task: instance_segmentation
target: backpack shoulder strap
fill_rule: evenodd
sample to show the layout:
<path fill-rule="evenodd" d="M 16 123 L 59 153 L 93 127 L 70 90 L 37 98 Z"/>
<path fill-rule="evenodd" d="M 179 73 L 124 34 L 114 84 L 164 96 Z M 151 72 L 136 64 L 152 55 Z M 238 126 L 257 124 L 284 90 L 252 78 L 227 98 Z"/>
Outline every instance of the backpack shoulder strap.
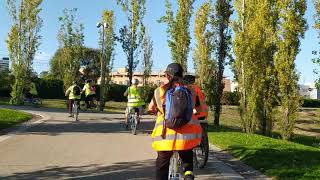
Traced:
<path fill-rule="evenodd" d="M 161 100 L 160 88 L 162 87 L 159 87 L 155 89 L 154 94 L 155 99 L 158 109 L 162 109 L 163 104 Z"/>

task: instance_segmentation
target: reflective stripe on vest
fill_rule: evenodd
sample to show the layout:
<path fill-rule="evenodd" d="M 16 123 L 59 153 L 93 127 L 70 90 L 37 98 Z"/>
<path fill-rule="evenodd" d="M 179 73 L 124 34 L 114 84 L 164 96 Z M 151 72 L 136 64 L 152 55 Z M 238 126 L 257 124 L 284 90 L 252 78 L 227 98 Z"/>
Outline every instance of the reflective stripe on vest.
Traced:
<path fill-rule="evenodd" d="M 199 134 L 170 134 L 166 135 L 166 139 L 165 140 L 172 140 L 174 141 L 175 140 L 192 140 L 202 138 L 202 133 L 197 133 Z M 155 136 L 153 139 L 153 141 L 160 141 L 164 140 L 164 139 L 163 140 L 162 136 Z"/>

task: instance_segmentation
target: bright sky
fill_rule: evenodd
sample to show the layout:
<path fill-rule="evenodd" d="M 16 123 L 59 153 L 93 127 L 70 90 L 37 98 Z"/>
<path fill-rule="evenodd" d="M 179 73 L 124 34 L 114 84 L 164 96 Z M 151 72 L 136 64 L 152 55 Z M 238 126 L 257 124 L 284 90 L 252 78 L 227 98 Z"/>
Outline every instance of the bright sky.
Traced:
<path fill-rule="evenodd" d="M 101 15 L 104 9 L 110 9 L 115 11 L 116 17 L 116 32 L 118 33 L 119 28 L 127 23 L 126 17 L 119 6 L 118 7 L 115 0 L 107 0 L 103 1 L 99 0 L 44 0 L 43 5 L 43 11 L 41 12 L 41 16 L 44 22 L 41 33 L 43 37 L 41 46 L 34 62 L 34 68 L 38 73 L 49 70 L 49 61 L 52 56 L 58 47 L 57 34 L 60 25 L 58 19 L 62 14 L 63 8 L 78 8 L 79 21 L 84 24 L 85 44 L 87 47 L 98 48 L 98 30 L 96 27 L 96 23 L 101 19 Z M 157 22 L 160 17 L 165 14 L 165 0 L 147 0 L 147 13 L 144 20 L 147 29 L 154 43 L 154 50 L 153 54 L 154 66 L 155 71 L 163 70 L 171 60 L 170 49 L 168 48 L 167 41 L 166 26 Z M 316 66 L 310 61 L 313 58 L 312 51 L 318 49 L 318 44 L 317 33 L 313 28 L 313 19 L 314 9 L 312 0 L 307 0 L 308 4 L 308 8 L 306 16 L 309 26 L 309 28 L 305 35 L 305 39 L 301 43 L 301 51 L 297 58 L 297 66 L 298 70 L 301 74 L 300 79 L 300 83 L 311 83 L 316 79 L 316 75 L 314 75 L 313 70 Z M 8 14 L 5 0 L 1 0 L 0 5 L 0 10 L 1 14 L 0 19 L 0 57 L 8 56 L 8 52 L 6 46 L 7 35 L 10 29 L 11 19 Z M 117 44 L 114 66 L 115 69 L 126 66 L 126 58 L 119 43 Z M 205 0 L 197 0 L 194 5 L 196 11 Z M 228 67 L 225 74 L 231 78 L 234 77 Z M 194 18 L 193 16 L 191 27 L 191 37 L 193 37 Z M 189 62 L 189 66 L 192 67 L 193 62 L 190 55 Z M 195 47 L 193 38 L 191 48 Z"/>

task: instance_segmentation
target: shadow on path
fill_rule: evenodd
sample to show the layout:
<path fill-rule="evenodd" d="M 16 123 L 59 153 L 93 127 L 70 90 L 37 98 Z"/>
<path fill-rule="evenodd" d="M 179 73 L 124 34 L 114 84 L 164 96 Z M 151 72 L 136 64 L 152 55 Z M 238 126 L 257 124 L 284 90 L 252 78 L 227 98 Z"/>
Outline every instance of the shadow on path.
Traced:
<path fill-rule="evenodd" d="M 155 164 L 154 160 L 143 160 L 145 161 L 125 162 L 120 162 L 109 166 L 105 166 L 94 164 L 83 166 L 66 166 L 64 167 L 52 166 L 45 169 L 29 172 L 16 173 L 12 175 L 4 177 L 0 177 L 0 179 L 19 179 L 23 180 L 32 179 L 38 180 L 39 179 L 89 179 L 96 180 L 94 179 L 115 180 L 138 179 L 154 179 L 155 169 Z"/>
<path fill-rule="evenodd" d="M 126 129 L 123 122 L 115 121 L 111 119 L 106 119 L 103 121 L 81 121 L 77 122 L 70 120 L 71 121 L 65 120 L 49 120 L 45 123 L 39 124 L 35 126 L 30 127 L 26 132 L 22 132 L 21 134 L 30 134 L 45 135 L 56 136 L 60 134 L 67 133 L 130 133 L 130 131 Z M 138 127 L 137 134 L 150 134 L 154 126 L 154 121 L 142 121 Z"/>

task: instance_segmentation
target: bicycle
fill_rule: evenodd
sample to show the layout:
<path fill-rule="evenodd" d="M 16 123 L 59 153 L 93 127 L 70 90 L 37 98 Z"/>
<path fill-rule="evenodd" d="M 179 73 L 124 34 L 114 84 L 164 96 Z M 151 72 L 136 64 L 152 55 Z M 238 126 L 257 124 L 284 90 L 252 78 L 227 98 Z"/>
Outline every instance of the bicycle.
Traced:
<path fill-rule="evenodd" d="M 134 135 L 136 135 L 136 131 L 138 122 L 138 116 L 139 108 L 131 108 L 129 109 L 128 120 L 128 124 L 131 130 L 131 133 Z"/>
<path fill-rule="evenodd" d="M 83 107 L 83 109 L 86 111 L 90 110 L 91 112 L 98 111 L 99 111 L 100 104 L 98 100 L 94 97 L 93 96 L 92 100 L 89 101 L 89 107 L 88 109 L 86 104 L 83 104 L 84 109 Z"/>
<path fill-rule="evenodd" d="M 209 150 L 208 134 L 207 133 L 208 125 L 208 121 L 206 120 L 199 120 L 203 131 L 202 133 L 202 137 L 201 142 L 197 147 L 193 149 L 194 153 L 194 162 L 195 166 L 201 169 L 204 168 L 208 160 Z"/>
<path fill-rule="evenodd" d="M 171 180 L 182 180 L 183 178 L 183 174 L 182 161 L 180 157 L 179 158 L 179 154 L 178 151 L 174 151 L 173 154 L 170 159 L 169 172 L 169 174 L 168 179 Z"/>
<path fill-rule="evenodd" d="M 23 99 L 24 103 L 28 103 L 34 106 L 38 106 L 42 105 L 42 100 L 39 98 L 25 98 Z"/>
<path fill-rule="evenodd" d="M 79 121 L 78 117 L 79 115 L 79 106 L 78 101 L 74 100 L 73 104 L 72 105 L 72 117 L 76 120 L 74 121 Z"/>

